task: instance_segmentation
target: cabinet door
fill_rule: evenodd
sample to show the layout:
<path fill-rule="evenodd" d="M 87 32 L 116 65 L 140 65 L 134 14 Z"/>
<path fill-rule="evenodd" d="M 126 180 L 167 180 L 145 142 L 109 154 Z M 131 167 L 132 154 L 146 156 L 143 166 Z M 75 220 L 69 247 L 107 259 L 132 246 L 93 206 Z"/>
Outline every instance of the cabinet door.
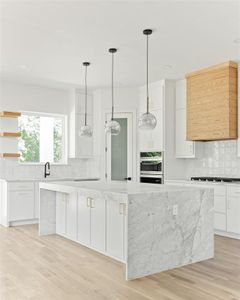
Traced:
<path fill-rule="evenodd" d="M 105 251 L 105 200 L 103 199 L 97 198 L 99 199 L 91 199 L 91 246 L 96 249 L 100 251 Z"/>
<path fill-rule="evenodd" d="M 139 135 L 140 151 L 162 151 L 163 149 L 163 138 L 164 140 L 163 133 L 163 114 L 162 110 L 156 110 L 150 112 L 155 116 L 157 120 L 157 124 L 156 126 L 153 130 L 147 131 L 149 130 L 140 130 L 139 128 Z"/>
<path fill-rule="evenodd" d="M 226 231 L 226 214 L 218 213 L 214 213 L 214 229 L 224 231 Z"/>
<path fill-rule="evenodd" d="M 21 190 L 23 191 L 10 191 L 9 194 L 9 221 L 17 221 L 34 219 L 34 192 L 33 190 L 27 191 Z"/>
<path fill-rule="evenodd" d="M 66 235 L 71 239 L 76 240 L 77 238 L 77 193 L 66 194 Z"/>
<path fill-rule="evenodd" d="M 228 197 L 227 202 L 228 203 L 227 208 L 227 231 L 233 233 L 240 234 L 240 197 Z"/>
<path fill-rule="evenodd" d="M 90 199 L 86 197 L 79 194 L 78 195 L 78 199 L 77 218 L 77 240 L 81 243 L 85 245 L 90 245 Z"/>
<path fill-rule="evenodd" d="M 176 134 L 175 145 L 176 157 L 182 158 L 187 157 L 195 157 L 195 151 L 194 142 L 188 141 L 186 139 L 186 108 L 182 109 L 176 110 L 176 126 L 175 130 Z"/>
<path fill-rule="evenodd" d="M 185 80 L 180 80 L 176 82 L 176 110 L 182 109 L 186 109 L 187 96 L 186 87 L 186 80 L 184 79 Z"/>
<path fill-rule="evenodd" d="M 65 235 L 66 233 L 66 195 L 62 193 L 56 193 L 56 233 L 60 235 Z"/>
<path fill-rule="evenodd" d="M 151 112 L 156 118 L 157 119 L 157 123 L 156 127 L 152 130 L 151 135 L 152 142 L 153 146 L 152 149 L 158 151 L 163 151 L 163 141 L 164 137 L 163 126 L 163 111 L 161 110 L 155 110 Z"/>
<path fill-rule="evenodd" d="M 35 196 L 34 207 L 34 216 L 35 218 L 39 218 L 39 182 L 36 182 L 34 185 L 34 192 Z"/>
<path fill-rule="evenodd" d="M 106 250 L 107 254 L 115 258 L 120 260 L 124 260 L 125 258 L 125 223 L 124 206 L 123 204 L 116 200 L 107 200 L 106 203 L 107 208 L 106 211 L 107 216 L 106 217 L 106 235 L 107 233 L 106 240 Z"/>
<path fill-rule="evenodd" d="M 156 83 L 150 84 L 149 95 L 149 105 L 150 111 L 157 110 L 162 110 L 163 108 L 163 83 L 157 82 Z"/>
<path fill-rule="evenodd" d="M 79 132 L 81 128 L 84 124 L 84 114 L 76 114 L 76 153 L 77 157 L 86 156 L 91 156 L 93 153 L 93 138 L 91 137 L 83 137 L 79 136 Z M 88 125 L 92 125 L 93 124 L 92 115 L 87 115 L 87 121 Z"/>

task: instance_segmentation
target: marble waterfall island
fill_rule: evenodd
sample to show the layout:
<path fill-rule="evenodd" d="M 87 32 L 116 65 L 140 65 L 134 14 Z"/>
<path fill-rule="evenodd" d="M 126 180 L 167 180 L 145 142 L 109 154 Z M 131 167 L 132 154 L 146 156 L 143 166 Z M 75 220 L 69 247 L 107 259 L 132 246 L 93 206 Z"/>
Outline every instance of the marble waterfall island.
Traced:
<path fill-rule="evenodd" d="M 213 207 L 213 189 L 162 185 L 126 183 L 115 182 L 111 183 L 101 182 L 68 182 L 40 182 L 40 210 L 39 235 L 58 234 L 120 261 L 126 264 L 126 279 L 130 280 L 189 264 L 213 258 L 214 252 Z"/>

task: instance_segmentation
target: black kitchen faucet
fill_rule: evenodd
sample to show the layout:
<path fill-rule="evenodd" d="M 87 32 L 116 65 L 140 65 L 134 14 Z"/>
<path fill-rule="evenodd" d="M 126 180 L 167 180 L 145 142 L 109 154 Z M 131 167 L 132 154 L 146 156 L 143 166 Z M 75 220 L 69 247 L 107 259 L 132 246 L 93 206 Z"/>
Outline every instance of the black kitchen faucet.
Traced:
<path fill-rule="evenodd" d="M 50 176 L 50 162 L 46 162 L 44 166 L 44 177 L 47 178 L 45 177 Z"/>

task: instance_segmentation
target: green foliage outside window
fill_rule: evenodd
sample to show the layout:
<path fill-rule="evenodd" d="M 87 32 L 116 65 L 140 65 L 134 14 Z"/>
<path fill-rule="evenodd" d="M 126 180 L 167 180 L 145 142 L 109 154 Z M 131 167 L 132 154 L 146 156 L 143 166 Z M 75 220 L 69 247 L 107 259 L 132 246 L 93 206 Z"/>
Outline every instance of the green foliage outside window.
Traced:
<path fill-rule="evenodd" d="M 21 133 L 21 137 L 19 141 L 20 162 L 25 163 L 40 163 L 40 120 L 41 116 L 37 115 L 31 115 L 23 114 L 19 119 L 19 129 Z M 54 118 L 53 135 L 53 154 L 54 152 L 53 162 L 57 163 L 62 161 L 63 157 L 62 148 L 63 150 L 63 118 Z"/>

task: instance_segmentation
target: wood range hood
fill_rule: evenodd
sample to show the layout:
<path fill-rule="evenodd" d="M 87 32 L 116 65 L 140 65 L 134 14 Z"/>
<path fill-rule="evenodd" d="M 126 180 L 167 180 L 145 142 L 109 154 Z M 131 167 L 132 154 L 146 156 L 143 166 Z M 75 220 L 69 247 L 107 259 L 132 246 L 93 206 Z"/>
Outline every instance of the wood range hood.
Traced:
<path fill-rule="evenodd" d="M 211 141 L 237 139 L 238 137 L 237 110 L 237 76 L 238 64 L 229 60 L 228 62 L 216 65 L 197 71 L 190 73 L 186 75 L 187 87 L 187 140 L 194 141 Z"/>

